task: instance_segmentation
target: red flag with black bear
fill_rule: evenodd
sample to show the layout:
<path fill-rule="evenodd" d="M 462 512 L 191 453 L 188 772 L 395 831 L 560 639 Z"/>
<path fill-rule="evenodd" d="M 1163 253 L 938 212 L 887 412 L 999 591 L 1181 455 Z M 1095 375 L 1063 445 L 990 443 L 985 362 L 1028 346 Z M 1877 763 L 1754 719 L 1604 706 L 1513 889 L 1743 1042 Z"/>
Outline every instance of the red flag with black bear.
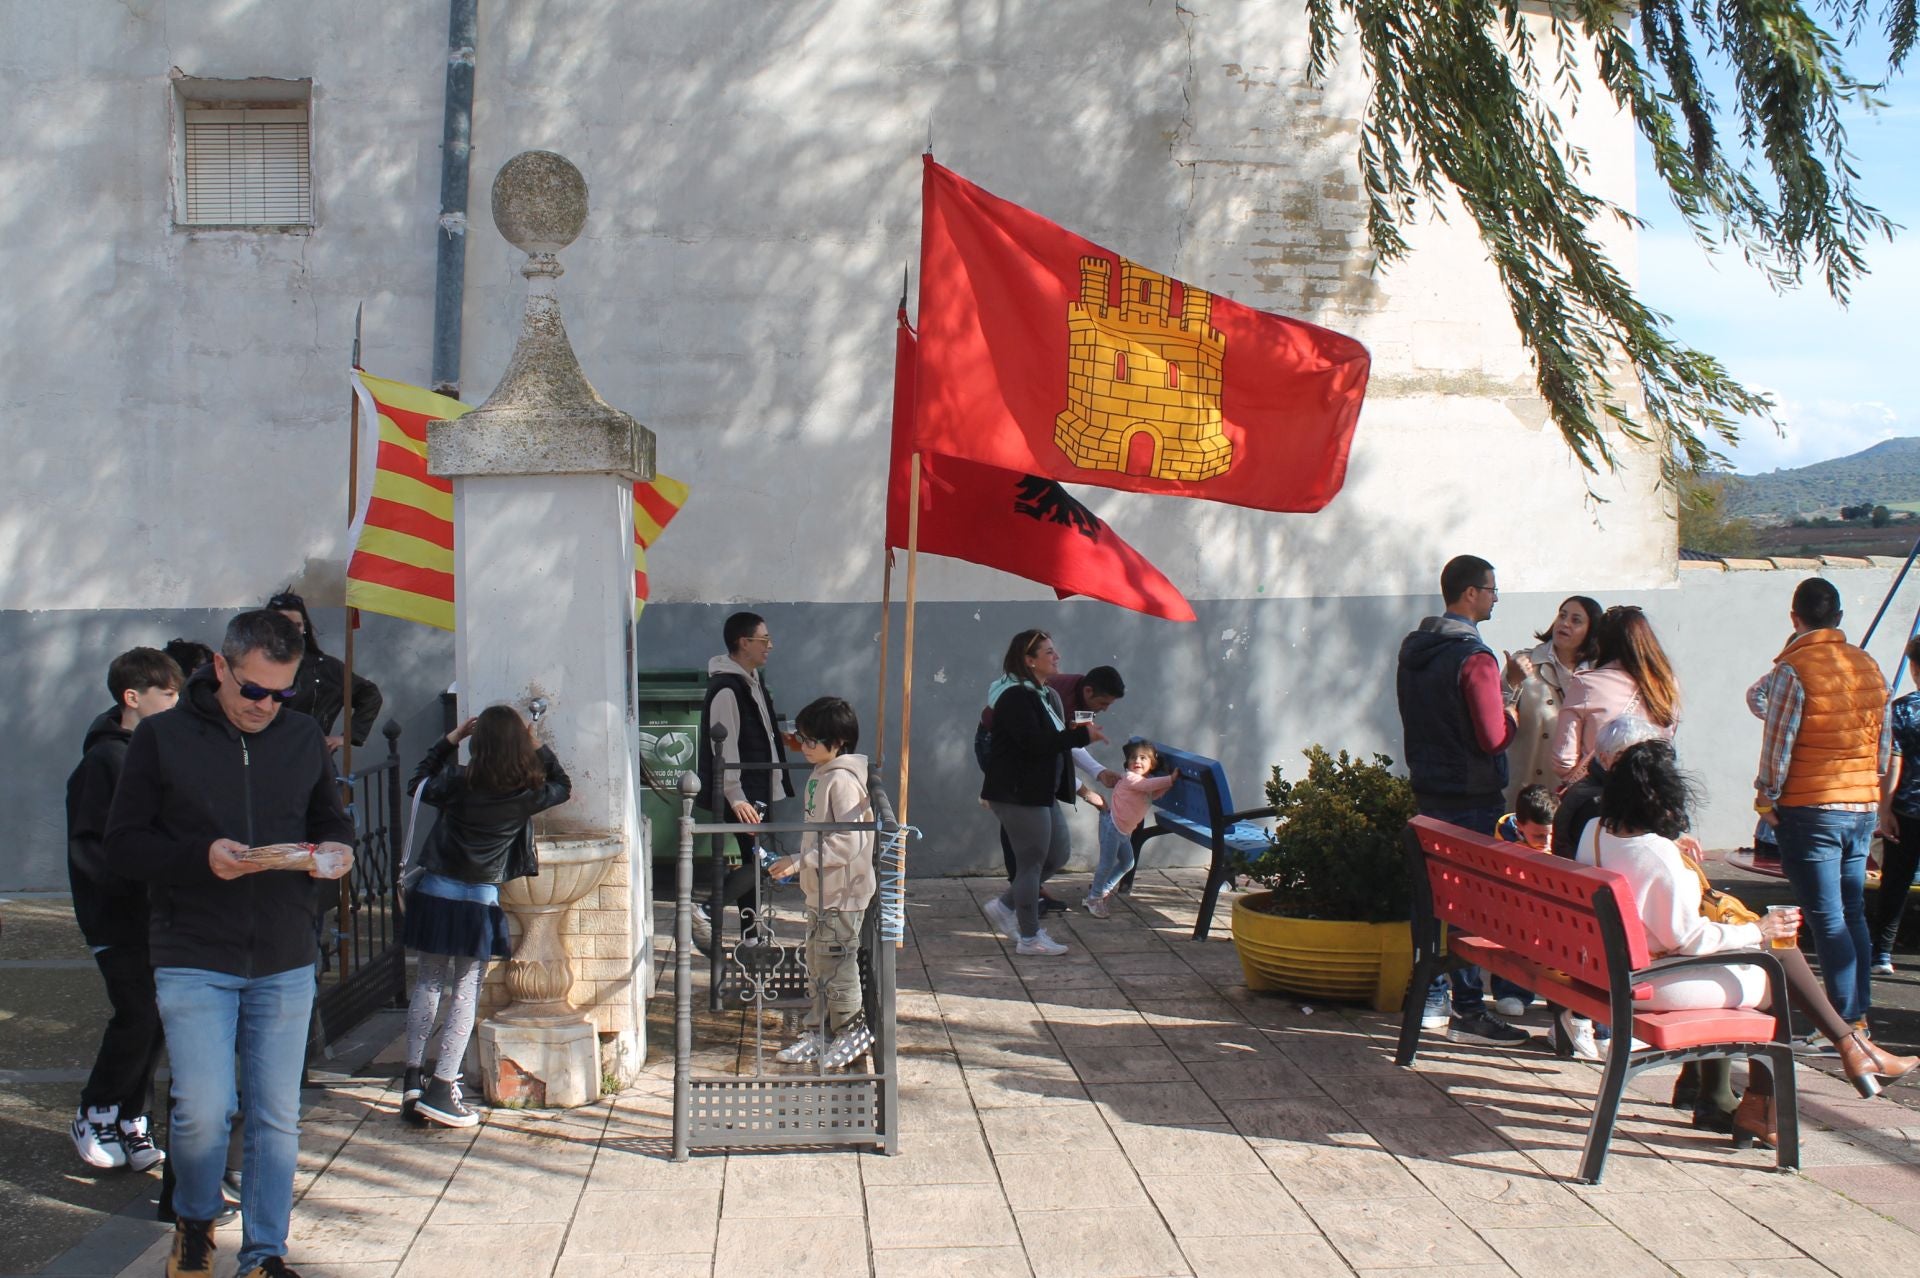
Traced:
<path fill-rule="evenodd" d="M 925 159 L 919 328 L 921 348 L 914 448 L 1072 483 L 1199 498 L 1273 511 L 1318 511 L 1340 490 L 1368 376 L 1369 354 L 1356 340 L 1299 320 L 1261 312 L 1150 270 L 960 178 L 929 158 Z"/>
<path fill-rule="evenodd" d="M 1054 588 L 1059 596 L 1083 595 L 1174 621 L 1195 621 L 1192 607 L 1164 575 L 1055 481 L 952 457 L 922 454 L 918 550 L 995 568 Z M 895 397 L 887 517 L 887 545 L 907 546 L 917 343 L 902 311 L 897 336 Z"/>

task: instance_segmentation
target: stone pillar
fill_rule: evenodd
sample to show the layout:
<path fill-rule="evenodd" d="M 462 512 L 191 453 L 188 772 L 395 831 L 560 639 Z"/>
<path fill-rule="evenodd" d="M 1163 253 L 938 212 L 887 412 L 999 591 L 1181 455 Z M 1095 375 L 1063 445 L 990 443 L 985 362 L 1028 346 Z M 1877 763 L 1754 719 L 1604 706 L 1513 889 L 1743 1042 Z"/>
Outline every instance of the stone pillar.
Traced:
<path fill-rule="evenodd" d="M 492 188 L 492 215 L 501 234 L 529 256 L 521 271 L 530 282 L 523 325 L 509 368 L 485 404 L 459 419 L 429 425 L 429 472 L 454 479 L 457 683 L 462 717 L 495 703 L 548 703 L 538 728 L 573 778 L 572 799 L 535 820 L 542 875 L 503 888 L 502 902 L 520 925 L 519 947 L 505 974 L 513 1004 L 483 1022 L 477 1037 L 489 1101 L 567 1106 L 597 1099 L 603 1073 L 625 1082 L 643 1061 L 650 930 L 650 864 L 639 821 L 634 660 L 633 483 L 653 478 L 653 434 L 602 400 L 581 371 L 561 319 L 554 283 L 563 272 L 555 256 L 578 236 L 587 216 L 587 185 L 577 169 L 559 154 L 535 151 L 518 154 L 501 169 Z"/>

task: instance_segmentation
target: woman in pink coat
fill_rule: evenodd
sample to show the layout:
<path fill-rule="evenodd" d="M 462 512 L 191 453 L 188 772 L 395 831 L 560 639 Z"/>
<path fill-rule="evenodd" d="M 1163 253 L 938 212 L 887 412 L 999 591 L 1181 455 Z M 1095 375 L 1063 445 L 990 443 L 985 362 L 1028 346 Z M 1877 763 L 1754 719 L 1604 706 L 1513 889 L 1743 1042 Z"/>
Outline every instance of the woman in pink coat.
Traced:
<path fill-rule="evenodd" d="M 1603 613 L 1596 631 L 1599 647 L 1594 668 L 1575 674 L 1556 718 L 1551 763 L 1564 786 L 1578 780 L 1586 773 L 1599 729 L 1620 714 L 1633 713 L 1651 722 L 1670 740 L 1678 723 L 1679 692 L 1672 667 L 1642 610 L 1633 606 L 1616 606 Z"/>

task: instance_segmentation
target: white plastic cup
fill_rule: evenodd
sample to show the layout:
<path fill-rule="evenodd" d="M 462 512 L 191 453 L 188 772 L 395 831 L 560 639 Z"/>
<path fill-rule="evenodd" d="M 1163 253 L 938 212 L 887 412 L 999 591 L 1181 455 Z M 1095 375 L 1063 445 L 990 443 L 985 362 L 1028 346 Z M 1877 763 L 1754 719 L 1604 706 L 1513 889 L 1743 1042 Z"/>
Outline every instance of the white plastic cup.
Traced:
<path fill-rule="evenodd" d="M 314 864 L 313 875 L 323 879 L 334 880 L 342 877 L 350 870 L 352 862 L 352 854 L 348 851 L 336 848 L 316 848 L 314 855 Z"/>

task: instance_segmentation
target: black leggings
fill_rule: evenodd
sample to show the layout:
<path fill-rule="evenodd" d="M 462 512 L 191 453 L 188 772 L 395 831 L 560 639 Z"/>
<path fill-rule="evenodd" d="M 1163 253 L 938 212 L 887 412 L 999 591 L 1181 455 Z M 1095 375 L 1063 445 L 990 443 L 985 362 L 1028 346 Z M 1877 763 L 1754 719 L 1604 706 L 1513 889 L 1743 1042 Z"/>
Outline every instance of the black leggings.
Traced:
<path fill-rule="evenodd" d="M 1885 840 L 1881 883 L 1872 903 L 1869 921 L 1869 927 L 1874 955 L 1891 955 L 1916 870 L 1920 865 L 1920 818 L 1896 815 L 1901 838 Z"/>

